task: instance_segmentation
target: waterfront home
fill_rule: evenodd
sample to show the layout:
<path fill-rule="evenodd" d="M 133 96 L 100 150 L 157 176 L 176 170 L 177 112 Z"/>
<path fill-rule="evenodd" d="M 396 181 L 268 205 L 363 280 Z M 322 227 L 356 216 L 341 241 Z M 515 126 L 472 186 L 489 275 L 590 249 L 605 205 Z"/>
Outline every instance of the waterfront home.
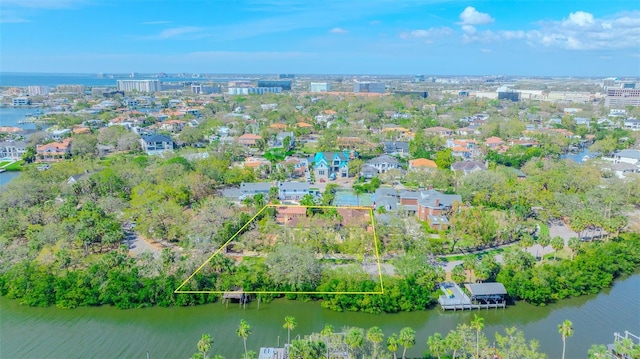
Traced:
<path fill-rule="evenodd" d="M 39 161 L 43 161 L 47 162 L 60 160 L 67 156 L 71 154 L 71 138 L 66 138 L 59 142 L 52 142 L 47 144 L 41 145 L 36 147 L 37 159 Z"/>
<path fill-rule="evenodd" d="M 0 144 L 0 159 L 20 160 L 26 151 L 27 143 L 23 141 L 2 141 Z"/>
<path fill-rule="evenodd" d="M 283 201 L 289 201 L 293 200 L 298 201 L 305 195 L 310 194 L 310 187 L 309 183 L 305 182 L 296 182 L 288 181 L 286 182 L 278 182 L 277 189 L 278 187 L 278 198 Z"/>

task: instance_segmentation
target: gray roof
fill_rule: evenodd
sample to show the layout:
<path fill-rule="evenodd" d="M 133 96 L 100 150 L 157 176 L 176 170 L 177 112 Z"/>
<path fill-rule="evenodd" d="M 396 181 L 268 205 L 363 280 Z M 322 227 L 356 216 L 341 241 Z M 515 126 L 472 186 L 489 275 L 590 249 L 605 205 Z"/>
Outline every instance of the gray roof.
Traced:
<path fill-rule="evenodd" d="M 146 143 L 157 142 L 173 142 L 171 138 L 169 136 L 157 134 L 153 134 L 155 135 L 146 135 L 142 136 L 142 138 Z"/>
<path fill-rule="evenodd" d="M 300 182 L 294 181 L 296 182 L 278 182 L 278 187 L 280 190 L 295 191 L 309 191 L 310 186 L 309 183 L 305 182 Z"/>
<path fill-rule="evenodd" d="M 387 155 L 382 155 L 377 157 L 376 157 L 366 162 L 366 164 L 370 165 L 378 163 L 387 163 L 398 166 L 401 163 L 395 158 L 391 156 Z"/>
<path fill-rule="evenodd" d="M 384 144 L 384 151 L 388 153 L 392 153 L 401 150 L 404 152 L 408 152 L 409 150 L 409 146 L 408 142 L 394 141 L 386 141 L 382 144 Z"/>
<path fill-rule="evenodd" d="M 407 190 L 400 192 L 399 196 L 402 198 L 409 199 L 416 199 L 419 197 L 419 193 L 415 191 L 410 191 Z"/>
<path fill-rule="evenodd" d="M 19 148 L 26 147 L 27 145 L 27 143 L 23 141 L 3 141 L 1 142 L 0 143 L 0 147 L 15 147 Z"/>
<path fill-rule="evenodd" d="M 461 202 L 461 195 L 445 194 L 435 190 L 427 190 L 421 192 L 418 201 L 420 205 L 424 207 L 437 208 L 449 207 L 455 202 Z"/>
<path fill-rule="evenodd" d="M 617 156 L 622 157 L 635 159 L 639 159 L 640 161 L 640 150 L 627 149 L 616 152 L 614 155 Z"/>
<path fill-rule="evenodd" d="M 237 199 L 244 194 L 242 192 L 240 189 L 236 188 L 226 188 L 221 190 L 221 195 L 227 198 L 232 198 Z"/>
<path fill-rule="evenodd" d="M 376 195 L 375 204 L 376 208 L 383 207 L 391 211 L 394 211 L 398 209 L 398 199 L 395 197 L 391 196 L 387 196 L 377 197 Z"/>
<path fill-rule="evenodd" d="M 386 196 L 393 196 L 398 197 L 398 192 L 396 189 L 390 188 L 381 187 L 377 189 L 376 188 L 375 195 L 376 198 Z"/>
<path fill-rule="evenodd" d="M 470 292 L 472 296 L 483 295 L 506 295 L 507 292 L 503 284 L 498 282 L 489 282 L 491 283 L 468 284 L 465 285 Z"/>
<path fill-rule="evenodd" d="M 369 173 L 378 174 L 379 172 L 380 171 L 376 168 L 368 164 L 366 164 L 361 167 L 361 172 L 364 173 Z"/>
<path fill-rule="evenodd" d="M 241 191 L 244 193 L 251 191 L 249 192 L 268 192 L 273 185 L 272 183 L 268 182 L 261 182 L 257 183 L 242 183 L 241 186 Z"/>
<path fill-rule="evenodd" d="M 487 169 L 484 163 L 483 163 L 479 161 L 465 161 L 461 162 L 456 162 L 451 165 L 451 169 L 454 170 L 462 171 L 467 172 L 471 171 L 475 168 L 477 167 L 481 170 L 485 170 Z"/>

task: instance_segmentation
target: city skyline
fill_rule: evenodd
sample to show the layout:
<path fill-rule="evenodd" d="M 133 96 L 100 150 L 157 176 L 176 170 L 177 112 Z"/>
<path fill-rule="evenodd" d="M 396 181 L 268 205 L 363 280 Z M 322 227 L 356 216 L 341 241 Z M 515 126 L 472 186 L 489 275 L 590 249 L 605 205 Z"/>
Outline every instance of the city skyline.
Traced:
<path fill-rule="evenodd" d="M 624 1 L 603 2 L 583 1 L 415 1 L 337 2 L 277 1 L 267 0 L 230 2 L 198 1 L 177 2 L 74 0 L 5 0 L 0 5 L 0 30 L 3 35 L 0 45 L 0 72 L 117 73 L 137 72 L 248 73 L 364 74 L 503 75 L 530 76 L 640 76 L 640 3 Z"/>

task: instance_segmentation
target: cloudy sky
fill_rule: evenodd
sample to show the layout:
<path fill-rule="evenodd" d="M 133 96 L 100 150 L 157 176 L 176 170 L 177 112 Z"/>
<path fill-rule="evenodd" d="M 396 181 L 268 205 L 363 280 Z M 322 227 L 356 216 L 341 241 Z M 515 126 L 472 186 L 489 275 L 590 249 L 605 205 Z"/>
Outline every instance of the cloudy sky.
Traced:
<path fill-rule="evenodd" d="M 149 72 L 366 74 L 487 75 L 610 76 L 640 76 L 640 1 L 632 0 L 583 1 L 575 0 L 494 1 L 396 0 L 164 0 L 0 0 L 0 71 L 23 72 Z"/>

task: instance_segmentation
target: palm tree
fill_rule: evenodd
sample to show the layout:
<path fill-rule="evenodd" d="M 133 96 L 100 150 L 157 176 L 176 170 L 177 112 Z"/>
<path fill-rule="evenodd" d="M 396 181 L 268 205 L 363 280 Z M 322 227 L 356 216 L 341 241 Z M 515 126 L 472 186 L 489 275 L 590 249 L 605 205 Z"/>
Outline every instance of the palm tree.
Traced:
<path fill-rule="evenodd" d="M 539 239 L 538 237 L 538 243 L 541 245 L 542 249 L 541 260 L 544 261 L 544 248 L 551 244 L 551 237 L 547 234 L 543 234 L 545 235 L 541 235 Z"/>
<path fill-rule="evenodd" d="M 572 322 L 568 320 L 565 320 L 564 322 L 558 325 L 558 331 L 561 335 L 563 343 L 562 359 L 566 358 L 565 357 L 566 342 L 566 338 L 571 337 L 573 334 Z"/>
<path fill-rule="evenodd" d="M 376 326 L 370 328 L 367 332 L 366 337 L 372 344 L 373 342 L 373 358 L 375 359 L 377 358 L 378 344 L 384 340 L 384 335 L 381 328 L 380 328 Z"/>
<path fill-rule="evenodd" d="M 251 328 L 249 324 L 243 319 L 241 319 L 240 323 L 237 329 L 236 328 L 236 333 L 239 337 L 243 339 L 245 355 L 245 359 L 248 359 L 248 357 L 246 341 L 248 337 L 251 333 Z"/>
<path fill-rule="evenodd" d="M 210 335 L 208 334 L 202 334 L 202 338 L 198 341 L 197 346 L 199 353 L 203 359 L 207 359 L 207 353 L 211 348 L 213 341 Z"/>
<path fill-rule="evenodd" d="M 457 351 L 463 348 L 464 343 L 464 339 L 461 334 L 460 330 L 453 330 L 446 336 L 445 341 L 446 347 L 453 350 L 452 359 L 456 359 Z"/>
<path fill-rule="evenodd" d="M 397 359 L 397 357 L 396 353 L 398 349 L 398 339 L 396 334 L 395 333 L 393 334 L 387 338 L 387 349 L 393 353 L 393 359 Z"/>
<path fill-rule="evenodd" d="M 474 320 L 471 321 L 471 327 L 475 329 L 476 329 L 476 358 L 478 359 L 479 357 L 479 335 L 480 331 L 484 328 L 484 318 L 478 316 L 478 315 L 474 314 Z"/>
<path fill-rule="evenodd" d="M 345 338 L 345 342 L 352 350 L 355 357 L 356 349 L 361 348 L 364 344 L 364 334 L 362 328 L 351 327 L 347 332 Z"/>
<path fill-rule="evenodd" d="M 580 239 L 576 237 L 569 238 L 568 245 L 571 250 L 571 260 L 573 260 L 574 256 L 580 248 L 581 244 L 581 243 Z"/>
<path fill-rule="evenodd" d="M 610 358 L 609 354 L 605 345 L 596 345 L 594 344 L 588 351 L 588 358 L 591 359 L 599 359 Z"/>
<path fill-rule="evenodd" d="M 405 359 L 407 349 L 413 347 L 415 344 L 415 332 L 412 328 L 408 327 L 404 327 L 406 328 L 401 329 L 399 333 L 398 341 L 403 347 L 403 352 L 402 359 Z"/>
<path fill-rule="evenodd" d="M 563 249 L 564 247 L 564 240 L 563 238 L 559 236 L 554 236 L 551 241 L 551 245 L 555 252 L 554 253 L 554 260 L 556 260 L 557 256 L 557 252 Z"/>
<path fill-rule="evenodd" d="M 476 256 L 472 254 L 469 254 L 464 257 L 462 265 L 464 269 L 468 271 L 468 282 L 471 282 L 471 276 L 472 272 L 476 270 L 477 266 L 477 260 Z"/>
<path fill-rule="evenodd" d="M 436 333 L 433 335 L 428 337 L 427 343 L 431 355 L 435 355 L 439 359 L 446 351 L 447 345 L 444 339 L 440 333 Z"/>
<path fill-rule="evenodd" d="M 295 317 L 291 316 L 286 316 L 285 319 L 283 326 L 284 329 L 287 329 L 288 335 L 288 344 L 290 344 L 290 331 L 296 328 L 296 326 Z"/>

